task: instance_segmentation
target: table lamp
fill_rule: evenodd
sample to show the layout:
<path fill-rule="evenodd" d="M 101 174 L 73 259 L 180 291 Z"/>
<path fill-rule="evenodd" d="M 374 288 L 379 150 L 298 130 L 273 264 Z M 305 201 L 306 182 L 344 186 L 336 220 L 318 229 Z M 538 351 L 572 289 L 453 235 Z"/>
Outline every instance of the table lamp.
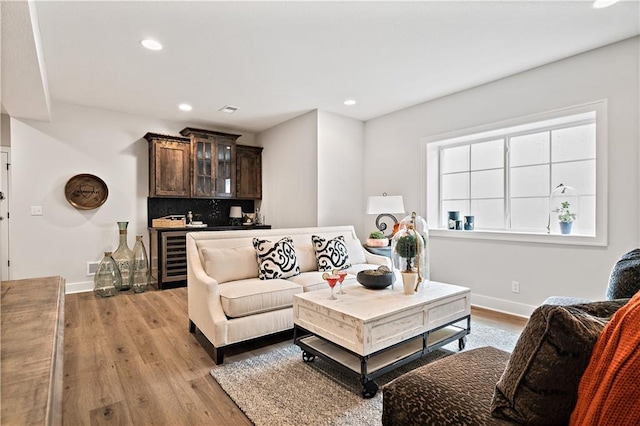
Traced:
<path fill-rule="evenodd" d="M 230 224 L 233 226 L 238 226 L 242 225 L 242 219 L 243 215 L 242 212 L 242 208 L 239 206 L 233 206 L 230 208 L 230 212 L 229 216 L 230 220 Z"/>
<path fill-rule="evenodd" d="M 397 224 L 398 222 L 397 218 L 390 213 L 405 213 L 403 199 L 402 195 L 394 196 L 388 196 L 386 192 L 381 196 L 369 196 L 367 203 L 367 214 L 378 214 L 376 221 L 376 225 L 377 229 L 384 233 L 387 228 L 387 224 L 381 221 L 385 217 L 389 218 L 393 221 L 393 225 Z M 391 233 L 386 237 L 390 238 L 394 235 Z"/>

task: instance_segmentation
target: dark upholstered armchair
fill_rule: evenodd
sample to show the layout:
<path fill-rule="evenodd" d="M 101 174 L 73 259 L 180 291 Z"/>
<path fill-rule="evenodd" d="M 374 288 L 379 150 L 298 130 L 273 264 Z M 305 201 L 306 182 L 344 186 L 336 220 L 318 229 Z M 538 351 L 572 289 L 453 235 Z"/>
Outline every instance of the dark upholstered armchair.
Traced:
<path fill-rule="evenodd" d="M 567 306 L 545 304 L 539 307 L 532 313 L 511 354 L 489 346 L 477 348 L 446 356 L 402 375 L 383 387 L 383 407 L 382 422 L 384 426 L 504 425 L 511 424 L 546 425 L 563 425 L 568 423 L 579 395 L 580 380 L 589 363 L 592 351 L 604 329 L 618 310 L 626 309 L 630 299 L 617 299 Z M 619 341 L 640 342 L 640 334 L 634 326 L 624 328 L 629 335 Z M 630 368 L 626 377 L 619 376 L 624 382 L 635 383 L 637 370 Z M 640 312 L 640 293 L 629 306 Z M 623 312 L 618 323 L 631 314 Z M 615 342 L 620 335 L 612 335 L 611 341 Z M 611 424 L 638 424 L 632 422 Z"/>
<path fill-rule="evenodd" d="M 447 356 L 398 377 L 383 388 L 383 409 L 382 422 L 384 426 L 439 425 L 567 424 L 578 397 L 578 385 L 588 363 L 594 346 L 603 329 L 616 311 L 622 308 L 640 288 L 640 249 L 635 249 L 622 256 L 611 272 L 606 294 L 608 300 L 593 302 L 582 299 L 554 297 L 555 301 L 548 302 L 551 298 L 533 312 L 518 341 L 512 354 L 492 347 L 482 347 Z"/>
<path fill-rule="evenodd" d="M 615 265 L 611 273 L 606 293 L 607 300 L 626 298 L 630 298 L 640 290 L 640 249 L 635 249 L 622 256 Z"/>

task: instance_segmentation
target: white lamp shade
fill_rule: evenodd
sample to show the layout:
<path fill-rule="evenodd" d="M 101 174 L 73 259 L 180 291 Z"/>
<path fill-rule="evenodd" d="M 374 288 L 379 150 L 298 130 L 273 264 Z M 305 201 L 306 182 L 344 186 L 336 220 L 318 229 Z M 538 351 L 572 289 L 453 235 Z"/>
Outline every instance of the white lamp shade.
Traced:
<path fill-rule="evenodd" d="M 401 213 L 405 212 L 403 200 L 403 196 L 369 196 L 367 203 L 367 214 Z"/>
<path fill-rule="evenodd" d="M 232 206 L 230 209 L 230 213 L 229 217 L 232 218 L 241 218 L 243 217 L 242 212 L 242 208 L 239 206 Z"/>

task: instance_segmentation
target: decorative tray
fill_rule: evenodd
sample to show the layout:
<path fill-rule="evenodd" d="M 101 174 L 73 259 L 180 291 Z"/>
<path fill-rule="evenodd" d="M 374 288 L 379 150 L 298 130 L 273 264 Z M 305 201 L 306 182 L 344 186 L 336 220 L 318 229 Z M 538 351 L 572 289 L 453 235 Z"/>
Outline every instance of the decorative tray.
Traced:
<path fill-rule="evenodd" d="M 182 228 L 186 227 L 186 219 L 184 215 L 170 215 L 161 218 L 153 219 L 152 222 L 152 227 L 157 228 Z"/>
<path fill-rule="evenodd" d="M 104 204 L 108 196 L 108 188 L 104 181 L 95 175 L 89 174 L 78 174 L 69 179 L 65 186 L 65 197 L 69 203 L 77 209 L 86 210 L 94 209 Z"/>

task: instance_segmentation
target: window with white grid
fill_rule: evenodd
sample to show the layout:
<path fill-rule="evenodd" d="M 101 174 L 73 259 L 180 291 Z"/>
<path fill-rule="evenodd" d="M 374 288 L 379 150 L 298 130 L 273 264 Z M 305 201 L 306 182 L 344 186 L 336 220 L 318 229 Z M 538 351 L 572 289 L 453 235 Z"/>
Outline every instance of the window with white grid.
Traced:
<path fill-rule="evenodd" d="M 460 218 L 471 214 L 475 220 L 475 231 L 532 234 L 561 234 L 550 196 L 559 185 L 568 186 L 577 196 L 571 201 L 571 211 L 577 214 L 571 234 L 577 236 L 595 237 L 597 233 L 597 212 L 603 208 L 598 206 L 597 181 L 598 176 L 597 140 L 599 135 L 597 113 L 604 106 L 598 104 L 591 108 L 579 107 L 549 114 L 550 118 L 541 115 L 512 126 L 468 133 L 463 136 L 427 142 L 428 166 L 438 171 L 427 170 L 427 196 L 433 229 L 448 229 L 448 211 L 460 211 Z M 435 227 L 433 219 L 434 213 L 438 216 Z"/>

